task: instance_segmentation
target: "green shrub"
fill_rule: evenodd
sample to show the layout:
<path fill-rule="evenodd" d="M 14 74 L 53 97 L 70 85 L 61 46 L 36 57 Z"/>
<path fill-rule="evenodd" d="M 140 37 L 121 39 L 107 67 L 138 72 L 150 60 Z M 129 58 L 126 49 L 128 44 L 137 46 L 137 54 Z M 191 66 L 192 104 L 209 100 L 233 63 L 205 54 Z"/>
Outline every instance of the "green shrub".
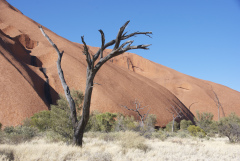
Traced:
<path fill-rule="evenodd" d="M 97 111 L 94 111 L 90 114 L 89 119 L 87 125 L 85 129 L 85 131 L 101 131 L 97 121 L 96 115 L 101 114 Z"/>
<path fill-rule="evenodd" d="M 195 119 L 196 125 L 198 126 L 206 132 L 208 132 L 206 133 L 214 132 L 214 129 L 211 128 L 217 128 L 215 127 L 217 126 L 213 127 L 215 125 L 213 120 L 213 116 L 215 116 L 211 113 L 206 113 L 208 112 L 199 113 L 198 110 L 196 115 L 197 117 Z"/>
<path fill-rule="evenodd" d="M 0 131 L 2 128 L 2 124 L 0 122 Z"/>
<path fill-rule="evenodd" d="M 71 92 L 71 95 L 75 103 L 76 108 L 79 110 L 83 109 L 82 108 L 82 104 L 84 97 L 83 93 L 81 92 L 83 91 L 73 89 L 69 92 Z M 66 109 L 67 106 L 69 109 L 69 105 L 67 100 L 65 96 L 66 95 L 60 94 L 59 95 L 59 99 L 57 100 L 57 104 L 56 102 L 58 108 L 62 108 L 63 110 Z"/>
<path fill-rule="evenodd" d="M 51 124 L 51 130 L 60 135 L 64 138 L 65 138 L 64 141 L 70 141 L 73 137 L 73 128 L 72 123 L 69 117 L 70 116 L 70 112 L 69 108 L 64 109 L 56 107 L 57 106 L 52 106 L 51 109 L 51 116 L 50 120 Z"/>
<path fill-rule="evenodd" d="M 219 130 L 218 126 L 219 122 L 217 121 L 211 121 L 213 122 L 210 124 L 208 129 L 206 130 L 208 130 L 207 135 L 210 137 L 214 137 L 217 133 L 218 135 Z"/>
<path fill-rule="evenodd" d="M 10 134 L 14 132 L 15 131 L 13 126 L 7 126 L 4 128 L 4 132 L 8 134 Z"/>
<path fill-rule="evenodd" d="M 107 113 L 103 113 L 96 116 L 99 126 L 101 131 L 106 132 L 108 132 L 113 131 L 113 130 L 115 126 L 115 119 L 117 116 L 117 114 L 113 113 L 105 112 Z"/>
<path fill-rule="evenodd" d="M 219 123 L 219 131 L 220 135 L 222 135 L 228 137 L 229 141 L 232 142 L 240 142 L 240 117 L 238 117 L 235 113 L 231 113 L 228 117 L 222 118 Z"/>
<path fill-rule="evenodd" d="M 56 134 L 58 139 L 62 138 L 63 141 L 70 141 L 73 137 L 73 127 L 72 122 L 70 118 L 70 109 L 67 101 L 65 97 L 65 96 L 60 94 L 56 105 L 51 105 L 51 110 L 49 111 L 42 111 L 33 115 L 30 119 L 24 121 L 24 125 L 29 125 L 29 123 L 31 127 L 37 127 L 39 130 L 44 131 L 52 131 L 51 134 L 52 135 Z M 82 107 L 83 95 L 81 91 L 71 90 L 71 94 L 73 99 L 74 99 L 76 107 L 80 110 Z M 78 119 L 80 119 L 80 116 L 78 116 Z M 54 138 L 54 136 L 51 137 Z"/>
<path fill-rule="evenodd" d="M 31 139 L 37 135 L 38 131 L 36 128 L 29 127 L 23 126 L 19 126 L 15 127 L 11 126 L 9 127 L 5 127 L 4 131 L 5 133 L 4 137 L 5 137 L 4 143 L 5 142 L 15 144 L 21 143 L 26 141 L 30 141 Z"/>
<path fill-rule="evenodd" d="M 180 129 L 183 130 L 187 130 L 187 129 L 190 125 L 194 125 L 193 124 L 191 120 L 187 120 L 183 119 L 182 121 L 181 119 L 180 125 Z"/>
<path fill-rule="evenodd" d="M 169 132 L 172 132 L 172 124 L 173 122 L 172 121 L 170 122 L 166 125 L 166 129 L 165 130 Z M 174 132 L 178 131 L 180 127 L 180 124 L 175 121 L 174 122 Z"/>
<path fill-rule="evenodd" d="M 201 137 L 201 138 L 206 136 L 206 135 L 205 131 L 198 126 L 192 125 L 190 125 L 187 129 L 190 134 L 191 135 L 197 137 L 195 136 Z"/>
<path fill-rule="evenodd" d="M 4 142 L 5 136 L 3 131 L 0 131 L 0 144 L 3 144 Z"/>
<path fill-rule="evenodd" d="M 159 129 L 159 130 L 152 133 L 152 137 L 155 138 L 157 138 L 161 140 L 161 141 L 165 141 L 169 136 L 170 138 L 170 136 L 169 132 L 162 130 L 164 129 Z"/>
<path fill-rule="evenodd" d="M 52 128 L 51 121 L 51 111 L 41 111 L 39 112 L 34 114 L 30 119 L 30 125 L 33 127 L 37 127 L 40 131 L 44 131 L 50 128 L 51 126 Z M 25 126 L 27 124 L 26 122 L 28 121 L 24 121 L 25 123 L 24 122 Z"/>
<path fill-rule="evenodd" d="M 115 127 L 115 120 L 117 116 L 117 114 L 113 113 L 105 112 L 107 113 L 100 113 L 96 111 L 94 111 L 90 116 L 90 118 L 88 124 L 86 128 L 86 131 L 96 131 L 107 132 L 114 131 Z"/>

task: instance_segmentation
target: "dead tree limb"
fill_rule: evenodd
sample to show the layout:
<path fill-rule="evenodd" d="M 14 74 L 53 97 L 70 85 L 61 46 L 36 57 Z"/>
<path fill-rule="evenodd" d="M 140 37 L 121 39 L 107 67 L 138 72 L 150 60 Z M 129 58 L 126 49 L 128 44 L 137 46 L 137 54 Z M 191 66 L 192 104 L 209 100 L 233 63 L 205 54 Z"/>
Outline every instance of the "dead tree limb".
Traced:
<path fill-rule="evenodd" d="M 61 67 L 61 58 L 63 53 L 59 52 L 58 48 L 44 32 L 41 26 L 40 29 L 45 37 L 46 37 L 51 44 L 56 50 L 59 56 L 57 64 L 59 76 L 67 98 L 70 106 L 71 114 L 71 118 L 73 123 L 74 133 L 73 140 L 73 144 L 80 146 L 82 146 L 83 133 L 89 119 L 91 98 L 93 87 L 93 81 L 96 74 L 104 63 L 105 63 L 112 58 L 121 54 L 129 50 L 136 49 L 148 49 L 150 45 L 140 45 L 132 46 L 133 42 L 132 40 L 128 40 L 121 44 L 121 41 L 132 37 L 138 35 L 145 35 L 151 37 L 152 32 L 135 32 L 127 35 L 127 32 L 123 33 L 126 27 L 130 21 L 128 21 L 120 28 L 116 38 L 112 40 L 105 44 L 105 36 L 103 31 L 99 30 L 101 37 L 101 47 L 93 56 L 89 53 L 87 45 L 84 40 L 83 35 L 81 38 L 84 45 L 84 50 L 83 52 L 86 57 L 87 67 L 86 89 L 85 90 L 84 101 L 82 111 L 82 115 L 81 120 L 78 121 L 76 115 L 76 110 L 74 102 L 71 97 L 69 89 L 65 81 L 63 73 Z M 103 58 L 103 53 L 106 48 L 111 46 L 114 45 L 113 50 L 107 55 Z M 100 56 L 99 62 L 95 63 Z"/>
<path fill-rule="evenodd" d="M 183 115 L 181 109 L 177 110 L 173 105 L 170 106 L 173 108 L 166 108 L 167 111 L 171 113 L 173 118 L 172 125 L 172 132 L 174 132 L 174 123 L 176 118 L 181 118 Z"/>
<path fill-rule="evenodd" d="M 66 97 L 69 104 L 71 113 L 70 117 L 72 122 L 73 127 L 75 130 L 75 125 L 78 120 L 77 121 L 77 116 L 75 104 L 74 100 L 73 100 L 71 95 L 70 92 L 69 88 L 65 80 L 63 72 L 61 66 L 61 62 L 64 51 L 60 52 L 58 48 L 52 41 L 44 31 L 42 27 L 43 26 L 39 26 L 40 29 L 42 33 L 47 39 L 53 47 L 54 47 L 58 54 L 58 58 L 56 64 L 57 62 L 57 68 L 60 80 L 61 80 L 61 83 L 63 87 L 65 94 Z"/>
<path fill-rule="evenodd" d="M 144 126 L 144 122 L 146 119 L 149 113 L 150 109 L 150 107 L 149 110 L 146 112 L 148 113 L 142 114 L 141 113 L 139 110 L 141 110 L 145 108 L 146 107 L 147 107 L 149 106 L 145 106 L 141 107 L 141 103 L 137 100 L 136 99 L 134 103 L 135 105 L 135 109 L 131 109 L 126 106 L 122 105 L 121 107 L 123 107 L 130 111 L 136 112 L 140 118 L 141 123 L 140 126 L 143 127 Z"/>

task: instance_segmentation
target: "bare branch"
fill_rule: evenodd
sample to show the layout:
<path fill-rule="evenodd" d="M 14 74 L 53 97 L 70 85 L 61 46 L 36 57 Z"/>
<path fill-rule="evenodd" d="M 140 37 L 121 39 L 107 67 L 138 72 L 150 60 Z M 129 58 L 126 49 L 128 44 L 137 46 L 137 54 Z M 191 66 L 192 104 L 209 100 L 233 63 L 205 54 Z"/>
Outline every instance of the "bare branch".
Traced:
<path fill-rule="evenodd" d="M 101 51 L 105 50 L 106 48 L 115 44 L 113 51 L 114 50 L 117 52 L 114 55 L 116 56 L 121 54 L 129 50 L 134 49 L 148 49 L 147 47 L 151 45 L 139 45 L 134 47 L 130 47 L 130 45 L 126 48 L 120 52 L 118 52 L 120 49 L 117 50 L 118 47 L 119 49 L 120 42 L 121 40 L 125 40 L 131 37 L 138 35 L 145 35 L 151 38 L 153 37 L 149 36 L 153 33 L 151 32 L 135 32 L 128 35 L 127 34 L 126 36 L 127 32 L 123 33 L 124 30 L 129 22 L 128 20 L 120 29 L 118 33 L 118 35 L 116 39 L 110 41 L 103 46 L 105 47 L 101 47 L 98 51 L 94 56 L 94 61 L 98 58 L 101 53 Z M 114 57 L 112 54 L 111 58 Z"/>
<path fill-rule="evenodd" d="M 81 36 L 82 41 L 84 45 L 84 51 L 83 52 L 86 57 L 86 60 L 90 69 L 91 69 L 92 65 L 92 63 L 91 58 L 89 53 L 88 48 L 84 40 L 84 36 Z"/>
<path fill-rule="evenodd" d="M 125 45 L 129 44 L 128 45 L 127 47 L 131 45 L 134 41 L 133 40 L 129 40 L 125 42 L 118 48 L 118 51 L 123 49 L 125 46 Z"/>
<path fill-rule="evenodd" d="M 45 36 L 50 43 L 55 49 L 60 57 L 62 57 L 63 52 L 60 52 L 58 48 L 48 36 L 44 31 L 42 27 L 43 26 L 39 26 L 39 28 L 44 36 Z"/>
<path fill-rule="evenodd" d="M 115 41 L 115 45 L 113 49 L 114 50 L 116 50 L 119 46 L 122 39 L 122 35 L 126 27 L 130 21 L 127 21 L 119 30 L 118 34 Z"/>
<path fill-rule="evenodd" d="M 127 50 L 138 49 L 143 49 L 148 50 L 149 48 L 147 47 L 151 45 L 152 44 L 143 45 L 133 46 L 129 46 L 132 44 L 129 45 L 125 48 L 121 50 L 120 49 L 121 53 L 124 52 L 129 51 Z"/>
<path fill-rule="evenodd" d="M 182 111 L 181 110 L 177 111 L 175 107 L 172 105 L 171 104 L 172 108 L 166 108 L 166 110 L 170 112 L 173 116 L 174 120 L 179 117 L 180 119 L 182 116 Z"/>
<path fill-rule="evenodd" d="M 77 118 L 75 103 L 71 96 L 69 88 L 65 80 L 63 72 L 61 66 L 61 61 L 63 53 L 63 50 L 61 53 L 58 48 L 52 41 L 44 31 L 42 27 L 43 26 L 39 26 L 40 29 L 42 33 L 47 39 L 53 47 L 54 47 L 58 54 L 57 66 L 59 77 L 65 93 L 65 95 L 69 104 L 71 113 L 70 117 L 73 125 L 73 129 L 74 129 L 77 122 L 78 121 Z"/>
<path fill-rule="evenodd" d="M 129 32 L 127 31 L 121 35 L 124 36 L 122 37 L 127 36 L 125 35 Z"/>
<path fill-rule="evenodd" d="M 153 38 L 149 35 L 153 33 L 151 32 L 135 32 L 133 33 L 132 33 L 128 35 L 125 36 L 125 34 L 122 38 L 122 40 L 123 40 L 127 39 L 136 35 L 138 35 L 142 34 L 147 36 L 151 38 Z"/>
<path fill-rule="evenodd" d="M 99 32 L 101 33 L 101 38 L 102 44 L 100 50 L 100 59 L 103 58 L 103 53 L 105 41 L 105 37 L 104 33 L 100 28 Z"/>
<path fill-rule="evenodd" d="M 144 123 L 144 122 L 148 115 L 150 110 L 150 107 L 149 110 L 148 109 L 147 113 L 143 114 L 140 113 L 140 110 L 144 109 L 145 107 L 149 107 L 147 106 L 141 107 L 141 103 L 139 101 L 135 100 L 134 104 L 136 105 L 135 108 L 136 109 L 127 108 L 129 107 L 121 105 L 121 107 L 123 107 L 130 111 L 136 112 L 139 116 L 141 121 L 141 124 L 143 127 Z"/>

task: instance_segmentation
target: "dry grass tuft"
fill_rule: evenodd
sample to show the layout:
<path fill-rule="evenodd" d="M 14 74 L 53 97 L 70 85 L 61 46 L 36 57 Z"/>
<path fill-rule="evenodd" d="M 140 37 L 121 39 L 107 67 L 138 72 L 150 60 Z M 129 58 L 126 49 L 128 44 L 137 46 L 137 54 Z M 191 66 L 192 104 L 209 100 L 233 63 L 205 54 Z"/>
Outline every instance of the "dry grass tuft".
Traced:
<path fill-rule="evenodd" d="M 14 151 L 10 149 L 4 149 L 0 150 L 0 160 L 5 161 L 10 161 L 14 160 Z"/>
<path fill-rule="evenodd" d="M 119 132 L 120 136 L 120 138 L 119 138 L 121 143 L 120 143 L 122 147 L 124 150 L 134 148 L 132 149 L 137 149 L 141 150 L 145 152 L 150 149 L 148 145 L 145 144 L 146 139 L 142 136 L 141 137 L 138 133 L 130 131 L 125 131 L 127 132 Z"/>

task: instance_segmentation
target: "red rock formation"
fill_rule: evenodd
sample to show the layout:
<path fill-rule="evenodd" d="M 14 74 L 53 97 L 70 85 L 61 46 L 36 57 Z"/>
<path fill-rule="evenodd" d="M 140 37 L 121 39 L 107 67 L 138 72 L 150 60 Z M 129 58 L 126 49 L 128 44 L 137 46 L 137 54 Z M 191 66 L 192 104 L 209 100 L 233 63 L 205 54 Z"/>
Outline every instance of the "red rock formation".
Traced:
<path fill-rule="evenodd" d="M 196 111 L 203 112 L 210 112 L 214 114 L 214 119 L 217 120 L 218 118 L 218 108 L 215 101 L 216 99 L 214 92 L 216 93 L 222 105 L 220 112 L 220 117 L 226 116 L 233 112 L 234 112 L 240 115 L 240 94 L 239 92 L 222 85 L 218 84 L 208 81 L 199 79 L 186 75 L 164 66 L 150 61 L 134 54 L 130 53 L 126 53 L 118 57 L 114 58 L 112 62 L 117 65 L 141 75 L 148 78 L 152 80 L 158 84 L 163 86 L 169 90 L 174 94 L 185 104 L 187 108 L 191 110 L 192 113 L 196 114 Z"/>
<path fill-rule="evenodd" d="M 35 112 L 48 109 L 49 101 L 44 90 L 46 86 L 46 80 L 49 80 L 51 98 L 53 102 L 58 98 L 57 93 L 64 93 L 59 79 L 56 66 L 57 54 L 53 48 L 41 33 L 38 27 L 39 24 L 25 16 L 18 10 L 9 4 L 4 0 L 0 0 L 0 69 L 1 73 L 0 78 L 0 122 L 5 126 L 20 124 L 24 118 L 32 116 Z M 91 106 L 91 110 L 95 110 L 113 112 L 119 112 L 129 115 L 134 115 L 137 119 L 137 115 L 121 107 L 122 104 L 132 108 L 134 100 L 138 99 L 142 105 L 147 105 L 151 108 L 150 113 L 157 116 L 157 125 L 162 126 L 172 120 L 172 115 L 166 109 L 172 105 L 182 109 L 185 118 L 193 120 L 192 114 L 179 99 L 180 99 L 188 106 L 195 101 L 199 102 L 192 105 L 191 110 L 206 105 L 213 106 L 213 96 L 206 84 L 206 82 L 189 76 L 184 75 L 173 70 L 142 58 L 134 54 L 129 54 L 129 60 L 127 59 L 126 54 L 115 59 L 111 62 L 106 63 L 100 70 L 95 79 L 96 84 L 94 86 Z M 85 88 L 86 70 L 86 63 L 84 55 L 82 53 L 83 48 L 81 44 L 71 42 L 57 35 L 44 27 L 45 31 L 58 46 L 60 50 L 64 50 L 62 65 L 66 80 L 70 88 L 81 89 L 83 92 Z M 224 108 L 231 103 L 234 107 L 240 104 L 235 102 L 229 102 L 236 98 L 239 100 L 239 92 L 234 91 L 225 87 L 209 82 L 219 95 Z M 226 99 L 219 93 L 228 90 L 229 100 Z M 90 47 L 90 52 L 95 52 L 98 48 L 94 47 Z M 209 106 L 205 106 L 199 111 L 203 111 Z M 200 101 L 206 99 L 206 104 Z M 107 54 L 110 50 L 106 50 L 104 54 Z M 142 112 L 147 112 L 147 108 Z M 226 108 L 226 114 L 228 109 Z"/>

